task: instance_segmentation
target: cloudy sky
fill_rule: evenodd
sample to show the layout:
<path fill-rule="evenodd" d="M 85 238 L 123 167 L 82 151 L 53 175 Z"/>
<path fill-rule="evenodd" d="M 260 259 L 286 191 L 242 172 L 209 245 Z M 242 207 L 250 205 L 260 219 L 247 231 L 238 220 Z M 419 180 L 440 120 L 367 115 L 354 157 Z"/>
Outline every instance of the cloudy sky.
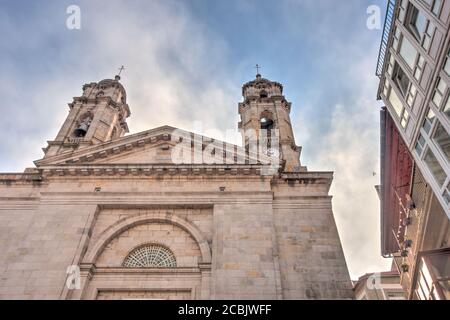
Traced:
<path fill-rule="evenodd" d="M 132 113 L 128 123 L 132 133 L 167 124 L 189 130 L 193 129 L 195 120 L 202 124 L 201 132 L 222 139 L 226 130 L 237 129 L 237 105 L 241 98 L 241 85 L 255 78 L 255 63 L 262 65 L 262 76 L 284 84 L 286 97 L 293 103 L 292 117 L 297 143 L 303 146 L 302 163 L 312 170 L 334 170 L 335 178 L 332 190 L 335 215 L 351 276 L 356 278 L 364 273 L 389 269 L 391 262 L 380 257 L 379 230 L 379 202 L 374 187 L 379 182 L 379 115 L 380 103 L 376 101 L 377 79 L 374 75 L 381 31 L 367 29 L 367 7 L 377 4 L 384 13 L 387 0 L 296 0 L 274 1 L 253 0 L 215 1 L 200 0 L 120 1 L 50 1 L 0 0 L 0 27 L 2 38 L 0 45 L 0 126 L 3 131 L 0 141 L 0 172 L 20 172 L 42 156 L 41 148 L 54 138 L 68 112 L 67 103 L 80 94 L 82 84 L 113 77 L 121 65 L 127 67 L 121 80 L 127 90 L 128 100 Z M 74 4 L 81 8 L 81 30 L 66 29 L 67 7 Z"/>

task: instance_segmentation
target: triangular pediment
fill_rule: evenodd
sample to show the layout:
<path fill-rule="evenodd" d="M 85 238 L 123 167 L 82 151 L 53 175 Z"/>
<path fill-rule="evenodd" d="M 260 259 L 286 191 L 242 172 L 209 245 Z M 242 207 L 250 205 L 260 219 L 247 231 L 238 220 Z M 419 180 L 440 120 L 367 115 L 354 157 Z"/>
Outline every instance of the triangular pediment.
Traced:
<path fill-rule="evenodd" d="M 258 159 L 257 155 L 247 155 L 245 149 L 239 146 L 227 143 L 183 130 L 167 126 L 157 128 L 128 136 L 116 140 L 45 158 L 34 162 L 38 166 L 58 165 L 115 164 L 218 164 L 249 163 L 256 164 L 261 161 L 271 161 L 266 157 Z"/>
<path fill-rule="evenodd" d="M 112 154 L 108 157 L 102 158 L 98 158 L 92 161 L 92 163 L 96 163 L 121 164 L 141 164 L 172 163 L 171 158 L 171 152 L 176 145 L 175 143 L 171 142 L 166 142 L 162 141 L 157 143 L 145 145 L 140 148 L 133 148 L 130 150 L 125 150 L 116 154 Z"/>

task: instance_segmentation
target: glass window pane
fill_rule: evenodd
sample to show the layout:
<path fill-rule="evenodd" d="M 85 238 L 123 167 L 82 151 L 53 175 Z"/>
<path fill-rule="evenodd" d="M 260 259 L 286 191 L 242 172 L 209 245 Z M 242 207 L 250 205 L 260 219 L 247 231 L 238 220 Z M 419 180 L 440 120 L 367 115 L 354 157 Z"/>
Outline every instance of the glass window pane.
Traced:
<path fill-rule="evenodd" d="M 440 122 L 438 122 L 436 130 L 434 134 L 433 139 L 446 157 L 447 161 L 449 161 L 450 163 L 450 137 L 446 130 L 442 125 Z"/>
<path fill-rule="evenodd" d="M 422 56 L 420 56 L 418 61 L 418 65 L 422 68 L 423 68 L 425 60 L 424 59 Z"/>
<path fill-rule="evenodd" d="M 407 110 L 404 110 L 403 118 L 408 119 L 409 119 L 409 114 Z"/>
<path fill-rule="evenodd" d="M 415 27 L 419 34 L 420 35 L 424 33 L 425 32 L 426 24 L 427 21 L 425 15 L 416 8 L 415 9 L 414 7 L 415 11 L 413 15 L 413 18 L 411 22 L 414 27 Z"/>
<path fill-rule="evenodd" d="M 447 177 L 445 172 L 442 168 L 437 159 L 430 149 L 428 149 L 425 155 L 424 160 L 428 167 L 435 180 L 439 186 L 440 188 L 443 185 Z"/>
<path fill-rule="evenodd" d="M 445 65 L 444 69 L 448 76 L 449 75 L 450 77 L 450 58 L 448 58 Z"/>
<path fill-rule="evenodd" d="M 426 39 L 424 39 L 422 47 L 426 50 L 428 50 L 430 46 L 431 41 L 430 38 L 426 37 L 424 38 Z"/>
<path fill-rule="evenodd" d="M 403 96 L 405 96 L 407 92 L 410 83 L 409 79 L 407 75 L 403 70 L 398 63 L 397 63 L 394 68 L 394 72 L 393 79 L 394 80 Z"/>
<path fill-rule="evenodd" d="M 414 46 L 411 43 L 406 37 L 403 37 L 403 38 L 400 50 L 400 54 L 405 61 L 411 69 L 414 69 L 417 55 L 418 53 Z"/>
<path fill-rule="evenodd" d="M 427 35 L 431 38 L 433 35 L 433 33 L 435 29 L 434 25 L 430 22 L 429 22 L 426 32 Z"/>
<path fill-rule="evenodd" d="M 417 68 L 414 74 L 414 78 L 419 81 L 420 79 L 421 74 L 421 70 L 418 68 Z"/>
<path fill-rule="evenodd" d="M 422 269 L 422 273 L 424 280 L 426 283 L 428 289 L 431 290 L 433 282 L 433 280 L 429 270 L 427 264 L 423 261 L 421 265 Z"/>
<path fill-rule="evenodd" d="M 436 294 L 436 290 L 434 286 L 431 291 L 431 296 L 430 300 L 440 300 L 438 296 Z"/>
<path fill-rule="evenodd" d="M 428 299 L 430 292 L 428 285 L 426 282 L 424 277 L 423 276 L 422 272 L 420 272 L 418 281 L 419 287 L 419 295 L 422 301 L 423 300 L 428 300 Z"/>
<path fill-rule="evenodd" d="M 401 114 L 403 109 L 403 106 L 401 101 L 393 89 L 390 90 L 389 100 L 396 113 L 399 118 Z"/>
<path fill-rule="evenodd" d="M 448 116 L 446 117 L 450 118 L 450 100 L 448 97 L 447 99 L 443 112 L 444 110 L 444 113 Z"/>
<path fill-rule="evenodd" d="M 446 203 L 449 204 L 450 204 L 450 194 L 448 190 L 449 188 L 449 186 L 447 186 L 447 188 L 444 192 L 443 197 Z"/>
<path fill-rule="evenodd" d="M 441 79 L 440 78 L 437 88 L 441 94 L 445 93 L 446 88 L 446 84 L 445 81 L 444 81 Z"/>
<path fill-rule="evenodd" d="M 408 119 L 407 118 L 403 118 L 401 122 L 401 126 L 405 129 L 407 125 Z"/>
<path fill-rule="evenodd" d="M 439 284 L 442 289 L 444 296 L 446 300 L 450 300 L 450 280 L 445 280 L 447 281 L 440 281 Z"/>
<path fill-rule="evenodd" d="M 435 116 L 434 112 L 430 109 L 424 121 L 424 123 L 423 127 L 426 132 L 429 133 L 431 129 L 434 122 Z M 421 135 L 421 137 L 423 140 L 424 141 L 424 139 Z M 423 142 L 423 146 L 424 144 L 425 142 Z"/>
<path fill-rule="evenodd" d="M 423 129 L 428 133 L 430 132 L 432 125 L 429 121 L 425 120 L 424 122 Z"/>
<path fill-rule="evenodd" d="M 422 149 L 422 148 L 419 143 L 417 143 L 415 149 L 416 153 L 420 156 L 421 156 L 423 150 Z"/>
<path fill-rule="evenodd" d="M 437 91 L 436 91 L 433 97 L 433 101 L 437 107 L 440 107 L 442 100 L 442 95 Z"/>
<path fill-rule="evenodd" d="M 416 291 L 420 300 L 427 300 L 424 294 L 423 293 L 422 289 L 419 287 Z"/>
<path fill-rule="evenodd" d="M 399 21 L 403 23 L 404 21 L 404 17 L 405 19 L 406 12 L 405 10 L 401 10 L 399 16 Z"/>
<path fill-rule="evenodd" d="M 433 12 L 435 15 L 439 15 L 439 13 L 441 5 L 441 0 L 436 0 L 433 7 Z"/>
<path fill-rule="evenodd" d="M 421 145 L 423 147 L 424 147 L 426 142 L 424 137 L 421 135 L 420 134 L 418 141 Z"/>
<path fill-rule="evenodd" d="M 413 99 L 414 99 L 412 95 L 408 95 L 407 102 L 407 103 L 411 108 L 413 103 Z"/>
<path fill-rule="evenodd" d="M 426 118 L 432 123 L 433 123 L 436 116 L 435 115 L 433 111 L 433 110 L 430 109 L 428 113 Z"/>
<path fill-rule="evenodd" d="M 430 271 L 436 276 L 437 280 L 448 278 L 450 278 L 450 254 L 440 254 L 436 255 L 432 255 L 426 258 L 431 262 L 430 265 Z"/>
<path fill-rule="evenodd" d="M 392 75 L 393 67 L 390 65 L 389 64 L 388 70 L 388 74 L 391 76 Z"/>

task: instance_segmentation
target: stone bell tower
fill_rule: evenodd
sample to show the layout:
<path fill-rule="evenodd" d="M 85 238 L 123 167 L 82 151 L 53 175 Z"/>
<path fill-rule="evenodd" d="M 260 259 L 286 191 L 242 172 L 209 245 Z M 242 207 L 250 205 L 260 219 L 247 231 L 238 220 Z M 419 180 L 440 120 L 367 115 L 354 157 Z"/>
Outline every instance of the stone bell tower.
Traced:
<path fill-rule="evenodd" d="M 280 157 L 280 161 L 285 172 L 295 172 L 303 170 L 300 164 L 300 158 L 301 148 L 296 146 L 290 117 L 291 103 L 286 100 L 283 94 L 283 86 L 279 83 L 270 81 L 261 77 L 262 76 L 258 73 L 255 80 L 247 83 L 243 86 L 242 93 L 245 101 L 239 104 L 239 112 L 241 119 L 239 126 L 243 139 L 243 145 L 249 148 L 250 139 L 251 133 L 255 133 L 260 145 L 268 143 L 269 156 L 274 156 L 274 154 Z"/>
<path fill-rule="evenodd" d="M 54 141 L 48 141 L 48 146 L 43 149 L 46 157 L 105 142 L 124 136 L 128 131 L 126 120 L 130 115 L 130 110 L 126 100 L 126 92 L 120 81 L 120 76 L 116 76 L 115 79 L 106 79 L 96 83 L 85 84 L 83 87 L 83 93 L 81 97 L 75 97 L 72 103 L 69 103 L 69 114 Z"/>

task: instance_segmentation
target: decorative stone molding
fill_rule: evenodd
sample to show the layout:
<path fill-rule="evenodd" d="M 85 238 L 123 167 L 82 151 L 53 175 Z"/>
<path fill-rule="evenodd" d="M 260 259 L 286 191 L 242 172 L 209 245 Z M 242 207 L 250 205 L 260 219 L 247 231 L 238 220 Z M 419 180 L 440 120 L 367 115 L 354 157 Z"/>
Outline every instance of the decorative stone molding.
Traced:
<path fill-rule="evenodd" d="M 123 152 L 129 152 L 135 149 L 143 148 L 147 145 L 158 145 L 164 143 L 169 147 L 174 146 L 180 141 L 173 141 L 172 133 L 178 129 L 167 126 L 162 127 L 108 142 L 93 146 L 84 148 L 68 154 L 61 154 L 35 161 L 36 166 L 41 167 L 46 165 L 77 164 L 84 162 L 92 162 L 97 159 L 106 158 L 111 155 L 117 155 Z M 202 151 L 211 143 L 215 143 L 223 148 L 223 154 L 224 164 L 227 160 L 227 152 L 232 152 L 234 163 L 239 159 L 243 159 L 251 163 L 270 163 L 270 158 L 265 155 L 260 155 L 251 152 L 247 154 L 247 152 L 244 148 L 224 142 L 198 135 L 188 132 L 184 133 L 191 135 L 192 142 L 190 146 L 198 145 L 202 145 Z"/>
<path fill-rule="evenodd" d="M 331 186 L 333 179 L 333 172 L 301 172 L 297 173 L 281 173 L 281 179 L 287 182 L 289 186 L 293 187 L 294 186 L 299 184 L 302 185 L 315 184 L 319 184 L 326 185 L 327 191 L 328 192 Z"/>
<path fill-rule="evenodd" d="M 31 184 L 34 186 L 39 186 L 43 184 L 44 179 L 40 171 L 36 170 L 36 172 L 14 173 L 1 173 L 0 176 L 0 185 L 4 185 L 9 186 L 14 184 L 15 185 L 27 185 Z"/>
<path fill-rule="evenodd" d="M 194 274 L 198 274 L 201 268 L 176 267 L 174 268 L 136 268 L 114 267 L 95 267 L 94 273 L 100 273 L 104 275 L 111 274 L 117 274 L 124 275 L 122 274 L 141 275 L 173 275 L 188 274 L 186 275 Z M 206 264 L 208 266 L 206 270 L 210 270 L 212 265 Z"/>
<path fill-rule="evenodd" d="M 157 175 L 161 176 L 168 175 L 206 175 L 210 176 L 217 175 L 243 175 L 248 176 L 261 174 L 261 165 L 185 165 L 128 165 L 114 164 L 111 165 L 69 166 L 71 165 L 50 166 L 40 167 L 43 177 L 60 176 L 113 176 L 120 175 L 124 176 L 128 175 L 135 176 L 150 176 Z"/>
<path fill-rule="evenodd" d="M 211 263 L 211 250 L 206 239 L 197 227 L 186 220 L 179 217 L 173 214 L 167 213 L 152 213 L 150 214 L 138 215 L 122 219 L 117 222 L 104 231 L 96 242 L 88 251 L 83 259 L 83 263 L 90 263 L 95 264 L 96 260 L 106 246 L 116 237 L 125 231 L 133 227 L 145 224 L 154 223 L 165 223 L 172 224 L 179 227 L 189 233 L 196 242 L 200 250 L 202 258 L 201 263 Z"/>
<path fill-rule="evenodd" d="M 258 77 L 258 78 L 245 84 L 244 85 L 242 89 L 242 95 L 245 96 L 246 94 L 247 89 L 251 87 L 256 87 L 259 89 L 264 89 L 272 87 L 272 86 L 277 87 L 280 89 L 281 93 L 283 92 L 283 85 L 277 82 L 274 82 L 264 78 Z"/>

